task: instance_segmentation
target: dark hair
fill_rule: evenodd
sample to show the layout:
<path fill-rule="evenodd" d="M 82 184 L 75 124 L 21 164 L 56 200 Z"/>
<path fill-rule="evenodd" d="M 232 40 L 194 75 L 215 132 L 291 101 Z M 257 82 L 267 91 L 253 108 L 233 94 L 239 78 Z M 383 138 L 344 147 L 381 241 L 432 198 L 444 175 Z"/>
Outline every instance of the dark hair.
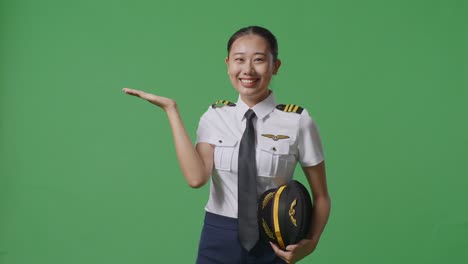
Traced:
<path fill-rule="evenodd" d="M 259 26 L 250 26 L 242 28 L 233 34 L 229 40 L 227 46 L 228 55 L 229 55 L 231 47 L 234 42 L 234 41 L 243 36 L 254 34 L 262 37 L 268 42 L 271 52 L 273 56 L 273 61 L 276 61 L 278 56 L 278 46 L 276 37 L 267 29 Z"/>

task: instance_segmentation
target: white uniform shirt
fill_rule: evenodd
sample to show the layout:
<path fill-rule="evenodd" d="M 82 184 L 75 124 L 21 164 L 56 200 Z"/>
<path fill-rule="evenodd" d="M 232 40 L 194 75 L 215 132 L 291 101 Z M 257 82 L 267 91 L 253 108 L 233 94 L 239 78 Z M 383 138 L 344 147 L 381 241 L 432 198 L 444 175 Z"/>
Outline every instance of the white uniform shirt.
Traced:
<path fill-rule="evenodd" d="M 274 188 L 291 181 L 297 161 L 299 161 L 302 167 L 315 166 L 323 160 L 322 146 L 317 128 L 313 120 L 305 109 L 299 114 L 291 112 L 286 112 L 276 109 L 276 102 L 272 92 L 266 99 L 252 107 L 257 117 L 253 120 L 256 134 L 256 158 L 258 175 L 257 180 L 257 192 L 258 196 L 268 189 Z M 211 176 L 210 195 L 205 210 L 212 213 L 229 217 L 237 218 L 238 206 L 238 157 L 240 141 L 245 129 L 245 121 L 244 114 L 250 108 L 239 98 L 235 106 L 225 106 L 214 108 L 210 107 L 203 115 L 200 120 L 197 132 L 197 143 L 205 142 L 214 145 L 214 168 Z M 279 135 L 288 136 L 289 138 L 275 140 L 261 134 Z"/>

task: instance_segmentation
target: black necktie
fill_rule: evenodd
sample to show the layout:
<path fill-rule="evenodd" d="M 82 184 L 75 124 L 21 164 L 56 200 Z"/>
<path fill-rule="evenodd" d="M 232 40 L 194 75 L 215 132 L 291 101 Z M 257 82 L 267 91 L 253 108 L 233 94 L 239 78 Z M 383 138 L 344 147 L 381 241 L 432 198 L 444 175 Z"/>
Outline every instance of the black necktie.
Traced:
<path fill-rule="evenodd" d="M 255 132 L 253 124 L 253 120 L 256 115 L 250 108 L 245 114 L 246 122 L 246 127 L 240 143 L 238 162 L 238 217 L 239 239 L 243 247 L 249 252 L 255 245 L 259 238 L 257 218 L 257 186 L 256 181 L 257 173 L 255 153 Z"/>

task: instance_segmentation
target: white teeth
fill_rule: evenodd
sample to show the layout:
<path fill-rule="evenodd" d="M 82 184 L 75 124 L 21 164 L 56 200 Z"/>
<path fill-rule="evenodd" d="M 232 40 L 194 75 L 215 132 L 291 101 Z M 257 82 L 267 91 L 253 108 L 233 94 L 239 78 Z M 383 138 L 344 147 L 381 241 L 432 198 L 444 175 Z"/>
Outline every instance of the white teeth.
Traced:
<path fill-rule="evenodd" d="M 241 82 L 244 83 L 248 83 L 249 84 L 254 82 L 257 80 L 251 80 L 241 79 Z"/>

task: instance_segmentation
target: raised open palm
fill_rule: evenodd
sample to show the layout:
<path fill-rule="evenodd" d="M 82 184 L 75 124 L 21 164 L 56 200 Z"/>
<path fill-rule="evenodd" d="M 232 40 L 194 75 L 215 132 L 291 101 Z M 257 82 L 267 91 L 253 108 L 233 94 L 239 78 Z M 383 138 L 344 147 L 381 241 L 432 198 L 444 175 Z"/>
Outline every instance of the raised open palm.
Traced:
<path fill-rule="evenodd" d="M 124 88 L 121 90 L 127 94 L 139 97 L 148 101 L 149 102 L 162 108 L 166 111 L 170 108 L 176 106 L 176 102 L 173 100 L 169 98 L 156 95 L 139 90 L 127 88 Z"/>

